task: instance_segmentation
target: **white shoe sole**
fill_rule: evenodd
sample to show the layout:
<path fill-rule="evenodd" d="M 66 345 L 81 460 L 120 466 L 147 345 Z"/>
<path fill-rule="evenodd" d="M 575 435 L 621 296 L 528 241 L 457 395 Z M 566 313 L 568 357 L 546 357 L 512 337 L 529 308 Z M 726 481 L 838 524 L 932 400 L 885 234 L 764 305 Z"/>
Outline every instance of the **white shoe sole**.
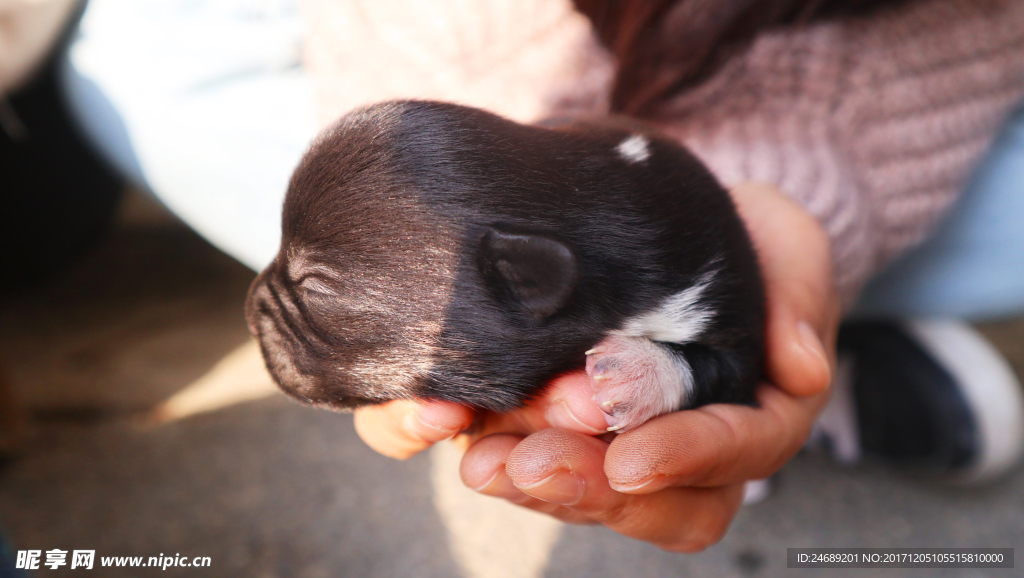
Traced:
<path fill-rule="evenodd" d="M 966 470 L 950 477 L 950 482 L 963 484 L 978 484 L 995 479 L 1007 473 L 1017 465 L 1024 451 L 1024 391 L 1008 362 L 989 342 L 964 322 L 944 319 L 914 319 L 904 321 L 903 326 L 950 374 L 961 386 L 979 432 L 979 448 L 973 464 Z"/>

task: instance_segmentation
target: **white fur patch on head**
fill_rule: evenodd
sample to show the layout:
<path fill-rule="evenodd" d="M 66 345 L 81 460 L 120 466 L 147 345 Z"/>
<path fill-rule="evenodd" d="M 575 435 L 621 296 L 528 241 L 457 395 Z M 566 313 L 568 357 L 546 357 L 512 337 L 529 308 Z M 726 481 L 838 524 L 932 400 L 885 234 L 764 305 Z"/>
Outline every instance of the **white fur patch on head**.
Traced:
<path fill-rule="evenodd" d="M 650 157 L 649 141 L 645 136 L 637 134 L 624 139 L 615 149 L 621 157 L 632 163 L 637 163 L 645 161 Z"/>
<path fill-rule="evenodd" d="M 694 285 L 669 297 L 656 310 L 627 320 L 621 329 L 612 334 L 633 337 L 645 337 L 654 341 L 682 344 L 695 341 L 714 317 L 716 311 L 701 301 L 702 296 L 712 283 L 715 275 L 715 270 L 700 276 Z"/>

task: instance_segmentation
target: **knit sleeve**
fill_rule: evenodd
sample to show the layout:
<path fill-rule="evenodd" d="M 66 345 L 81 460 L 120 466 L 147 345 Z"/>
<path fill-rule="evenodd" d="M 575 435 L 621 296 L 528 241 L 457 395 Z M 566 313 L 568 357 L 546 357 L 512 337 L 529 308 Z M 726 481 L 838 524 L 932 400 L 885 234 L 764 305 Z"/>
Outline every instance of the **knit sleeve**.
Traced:
<path fill-rule="evenodd" d="M 534 122 L 552 116 L 607 112 L 609 88 L 613 72 L 613 58 L 601 46 L 585 16 L 575 11 L 570 0 L 339 0 L 301 0 L 305 30 L 304 61 L 315 91 L 319 120 L 325 125 L 358 106 L 391 99 L 412 98 L 444 100 L 484 108 L 521 122 Z"/>
<path fill-rule="evenodd" d="M 727 186 L 749 179 L 775 184 L 803 205 L 823 223 L 832 241 L 835 281 L 845 304 L 850 305 L 865 280 L 901 251 L 922 239 L 961 191 L 1010 112 L 1024 99 L 1024 3 L 1017 0 L 936 0 L 915 2 L 866 17 L 775 31 L 759 36 L 747 52 L 733 59 L 701 87 L 667 103 L 660 112 L 663 128 L 689 146 Z"/>

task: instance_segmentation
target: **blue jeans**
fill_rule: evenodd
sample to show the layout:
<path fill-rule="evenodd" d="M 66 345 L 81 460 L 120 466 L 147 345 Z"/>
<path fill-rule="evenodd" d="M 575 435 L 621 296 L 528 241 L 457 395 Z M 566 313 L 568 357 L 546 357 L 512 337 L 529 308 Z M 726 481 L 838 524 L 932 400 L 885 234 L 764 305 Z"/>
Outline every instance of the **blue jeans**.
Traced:
<path fill-rule="evenodd" d="M 69 105 L 87 135 L 115 167 L 149 191 L 211 243 L 257 271 L 270 263 L 279 246 L 281 205 L 290 175 L 316 131 L 312 91 L 301 65 L 301 27 L 296 0 L 90 0 L 65 58 L 63 82 Z"/>
<path fill-rule="evenodd" d="M 254 9 L 247 0 L 91 0 L 67 56 L 65 85 L 69 100 L 87 133 L 117 168 L 144 185 L 206 239 L 254 269 L 262 269 L 273 257 L 279 244 L 281 203 L 291 171 L 315 133 L 312 92 L 300 61 L 301 32 L 296 0 L 267 0 Z M 1024 109 L 1011 120 L 963 198 L 931 239 L 895 262 L 869 284 L 854 312 L 859 315 L 993 317 L 1024 311 L 1024 193 L 1024 124 Z"/>
<path fill-rule="evenodd" d="M 854 310 L 854 314 L 868 316 L 945 316 L 977 320 L 997 318 L 1024 312 L 1024 108 L 1020 108 L 1010 119 L 962 197 L 955 205 L 930 239 L 898 258 L 868 284 Z"/>

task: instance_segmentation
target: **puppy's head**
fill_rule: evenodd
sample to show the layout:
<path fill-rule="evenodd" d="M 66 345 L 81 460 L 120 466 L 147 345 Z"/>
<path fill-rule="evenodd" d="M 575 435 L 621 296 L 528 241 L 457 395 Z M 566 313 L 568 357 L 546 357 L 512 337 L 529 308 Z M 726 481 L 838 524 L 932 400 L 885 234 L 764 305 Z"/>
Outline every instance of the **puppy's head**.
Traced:
<path fill-rule="evenodd" d="M 247 304 L 248 327 L 260 342 L 268 368 L 284 391 L 304 402 L 339 409 L 409 397 L 444 399 L 496 410 L 511 409 L 532 395 L 545 379 L 582 363 L 582 353 L 629 311 L 606 307 L 615 290 L 606 282 L 612 272 L 644 265 L 630 261 L 628 245 L 644 243 L 629 232 L 630 216 L 619 211 L 617 224 L 603 234 L 622 237 L 614 244 L 623 250 L 599 257 L 587 240 L 603 227 L 577 222 L 585 204 L 601 203 L 597 189 L 610 186 L 584 150 L 577 159 L 572 146 L 550 130 L 517 125 L 481 111 L 441 103 L 399 102 L 377 105 L 350 114 L 318 139 L 296 169 L 284 205 L 282 248 L 274 261 L 253 283 Z"/>

